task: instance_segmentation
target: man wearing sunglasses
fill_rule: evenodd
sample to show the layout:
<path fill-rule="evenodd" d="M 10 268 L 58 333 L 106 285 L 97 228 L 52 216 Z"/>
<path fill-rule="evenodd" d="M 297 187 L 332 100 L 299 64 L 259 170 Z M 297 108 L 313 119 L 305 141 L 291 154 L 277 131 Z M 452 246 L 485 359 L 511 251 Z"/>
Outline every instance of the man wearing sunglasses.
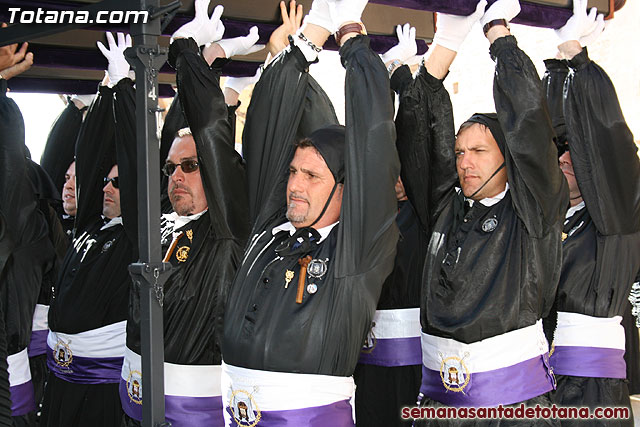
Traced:
<path fill-rule="evenodd" d="M 249 230 L 244 164 L 241 157 L 235 152 L 228 112 L 220 86 L 221 66 L 227 59 L 206 63 L 207 55 L 201 56 L 199 46 L 212 41 L 205 33 L 189 33 L 189 22 L 175 34 L 169 50 L 169 62 L 176 70 L 179 101 L 189 126 L 176 132 L 162 169 L 168 181 L 167 192 L 174 212 L 161 216 L 161 239 L 165 262 L 172 263 L 172 268 L 165 284 L 163 301 L 165 381 L 165 416 L 174 426 L 215 427 L 223 425 L 223 408 L 220 389 L 221 356 L 219 340 L 224 302 L 239 263 Z M 125 357 L 121 374 L 120 396 L 125 413 L 125 426 L 139 426 L 142 418 L 142 404 L 145 386 L 141 379 L 140 314 L 140 295 L 137 288 L 131 288 Z M 115 108 L 117 124 L 124 134 L 135 135 L 134 107 L 135 99 L 131 86 L 117 86 Z M 197 0 L 196 15 L 206 14 L 207 0 Z M 214 43 L 204 51 L 216 50 L 218 58 L 229 53 Z M 246 37 L 221 41 L 228 49 L 229 44 Z M 209 21 L 205 28 L 217 26 Z M 218 16 L 223 10 L 215 9 Z"/>
<path fill-rule="evenodd" d="M 47 364 L 50 370 L 43 405 L 41 425 L 50 427 L 85 426 L 112 427 L 120 424 L 123 416 L 118 390 L 125 345 L 129 290 L 132 283 L 127 267 L 137 260 L 137 195 L 135 181 L 135 172 L 127 174 L 129 162 L 135 161 L 135 139 L 129 139 L 125 147 L 114 147 L 115 126 L 113 109 L 114 87 L 100 86 L 99 93 L 84 122 L 76 146 L 76 183 L 77 205 L 74 240 L 63 261 L 58 281 L 53 291 L 48 318 L 50 330 L 47 340 Z M 129 70 L 120 76 L 110 60 L 108 72 L 112 85 L 133 85 L 129 79 L 123 79 Z M 124 51 L 124 34 L 121 46 Z"/>

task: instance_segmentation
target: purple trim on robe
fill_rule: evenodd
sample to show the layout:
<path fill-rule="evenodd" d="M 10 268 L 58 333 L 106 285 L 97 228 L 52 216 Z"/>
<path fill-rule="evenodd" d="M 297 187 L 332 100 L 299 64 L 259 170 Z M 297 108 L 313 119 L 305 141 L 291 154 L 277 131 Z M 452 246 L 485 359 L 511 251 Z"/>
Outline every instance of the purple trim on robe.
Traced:
<path fill-rule="evenodd" d="M 626 364 L 623 357 L 625 352 L 624 350 L 608 348 L 572 346 L 556 346 L 550 360 L 550 362 L 555 374 L 582 377 L 611 378 L 615 378 L 626 379 Z"/>
<path fill-rule="evenodd" d="M 377 339 L 375 348 L 369 353 L 361 351 L 358 363 L 389 367 L 401 366 L 418 365 L 422 365 L 422 357 L 420 337 L 410 337 L 406 338 Z"/>
<path fill-rule="evenodd" d="M 10 387 L 11 406 L 12 416 L 20 416 L 36 410 L 34 390 L 33 384 L 30 379 L 28 382 L 18 385 Z"/>
<path fill-rule="evenodd" d="M 545 354 L 516 364 L 511 366 L 490 371 L 471 373 L 468 384 L 461 392 L 452 391 L 445 388 L 439 371 L 435 371 L 422 366 L 423 377 L 420 392 L 429 398 L 450 406 L 461 407 L 492 407 L 500 405 L 507 405 L 522 402 L 550 391 L 554 388 L 555 381 L 552 375 L 548 373 L 547 354 Z"/>
<path fill-rule="evenodd" d="M 49 330 L 36 330 L 32 332 L 30 342 L 28 346 L 28 357 L 32 357 L 41 355 L 46 353 L 48 348 L 47 343 L 47 339 Z"/>
<path fill-rule="evenodd" d="M 196 397 L 165 395 L 165 416 L 167 420 L 171 422 L 173 427 L 224 427 L 223 405 L 221 396 L 207 397 Z M 142 421 L 142 405 L 134 402 L 130 399 L 127 390 L 126 381 L 121 378 L 119 388 L 120 399 L 125 413 L 130 417 L 139 421 Z"/>
<path fill-rule="evenodd" d="M 327 405 L 300 409 L 276 411 L 260 411 L 260 419 L 256 426 L 263 427 L 298 427 L 302 426 L 309 427 L 353 427 L 352 407 L 348 399 Z M 224 408 L 231 417 L 231 424 L 226 425 L 229 427 L 246 426 L 253 424 L 244 421 L 239 424 L 234 420 L 229 407 Z"/>
<path fill-rule="evenodd" d="M 85 384 L 94 384 L 117 383 L 121 380 L 121 371 L 124 357 L 92 358 L 73 356 L 69 365 L 65 367 L 58 365 L 53 359 L 53 350 L 48 347 L 47 356 L 47 366 L 58 378 L 72 383 Z"/>

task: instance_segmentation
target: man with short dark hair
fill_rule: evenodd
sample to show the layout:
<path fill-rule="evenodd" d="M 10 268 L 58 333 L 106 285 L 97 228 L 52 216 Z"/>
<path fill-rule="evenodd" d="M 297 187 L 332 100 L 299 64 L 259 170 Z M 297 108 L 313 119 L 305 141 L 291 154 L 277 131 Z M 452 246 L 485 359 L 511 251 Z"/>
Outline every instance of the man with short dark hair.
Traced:
<path fill-rule="evenodd" d="M 243 134 L 243 150 L 247 165 L 252 236 L 230 293 L 225 314 L 223 346 L 223 397 L 227 424 L 238 423 L 246 405 L 249 419 L 259 419 L 266 424 L 353 426 L 351 400 L 354 392 L 353 374 L 365 336 L 370 329 L 383 281 L 393 268 L 398 232 L 394 220 L 398 209 L 394 188 L 399 173 L 388 74 L 380 58 L 370 49 L 360 18 L 367 1 L 341 0 L 331 5 L 325 0 L 315 0 L 304 27 L 291 37 L 292 43 L 277 55 L 265 69 L 254 90 Z M 331 119 L 331 112 L 320 102 L 305 111 L 305 94 L 311 85 L 307 70 L 331 32 L 342 27 L 337 36 L 342 62 L 346 69 L 346 120 L 344 128 L 329 120 L 304 135 L 307 139 L 293 146 L 304 113 Z M 291 2 L 291 13 L 295 14 L 295 2 Z M 335 15 L 328 12 L 335 5 Z"/>
<path fill-rule="evenodd" d="M 401 67 L 391 76 L 402 93 L 397 121 L 399 150 L 405 186 L 424 228 L 433 230 L 424 269 L 421 312 L 423 361 L 422 406 L 457 406 L 470 407 L 508 405 L 517 403 L 549 405 L 548 392 L 554 388 L 553 374 L 549 365 L 547 344 L 540 319 L 549 312 L 556 290 L 561 264 L 561 231 L 563 212 L 567 202 L 567 185 L 557 167 L 553 133 L 536 70 L 530 59 L 519 49 L 506 24 L 521 11 L 517 0 L 498 0 L 485 11 L 485 1 L 480 2 L 475 13 L 466 18 L 440 14 L 434 43 L 414 81 L 407 66 Z M 493 91 L 496 113 L 474 114 L 455 136 L 451 102 L 442 83 L 461 43 L 478 18 L 483 25 L 496 66 Z M 464 425 L 464 420 L 437 420 L 437 425 Z M 487 425 L 501 425 L 508 420 L 490 420 Z"/>
<path fill-rule="evenodd" d="M 224 421 L 220 386 L 221 364 L 220 339 L 225 300 L 237 269 L 249 231 L 245 170 L 242 158 L 235 150 L 227 109 L 220 85 L 221 67 L 228 61 L 209 31 L 220 25 L 221 5 L 215 9 L 211 21 L 207 13 L 208 0 L 196 0 L 196 17 L 175 33 L 169 51 L 169 62 L 176 70 L 179 100 L 189 127 L 178 131 L 170 147 L 162 170 L 168 181 L 168 196 L 174 211 L 161 217 L 161 240 L 165 261 L 173 264 L 163 289 L 165 417 L 173 426 L 206 427 L 223 427 Z M 145 385 L 142 380 L 140 333 L 140 291 L 138 285 L 131 288 L 127 332 L 127 344 L 120 382 L 121 401 L 126 414 L 124 426 L 140 426 Z M 119 146 L 135 135 L 135 94 L 130 83 L 116 87 L 115 111 Z M 205 50 L 218 52 L 210 56 L 212 64 L 208 64 L 200 51 L 200 46 L 213 41 Z M 225 40 L 224 46 L 244 43 L 248 37 Z M 193 23 L 203 19 L 207 21 L 205 26 L 193 31 Z M 126 166 L 134 171 L 137 164 L 131 162 Z"/>

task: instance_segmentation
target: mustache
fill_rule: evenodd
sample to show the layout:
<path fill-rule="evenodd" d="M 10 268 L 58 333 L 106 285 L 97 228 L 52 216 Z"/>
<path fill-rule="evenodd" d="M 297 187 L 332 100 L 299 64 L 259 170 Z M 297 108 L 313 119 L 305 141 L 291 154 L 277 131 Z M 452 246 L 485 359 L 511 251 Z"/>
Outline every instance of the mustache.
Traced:
<path fill-rule="evenodd" d="M 192 192 L 191 192 L 190 188 L 187 187 L 179 183 L 176 183 L 170 188 L 169 193 L 170 196 L 174 196 L 174 192 L 179 189 L 184 191 L 188 193 L 188 194 L 192 196 Z"/>
<path fill-rule="evenodd" d="M 304 201 L 308 203 L 309 203 L 309 200 L 305 197 L 298 193 L 292 192 L 294 193 L 290 193 L 288 197 L 288 201 L 289 203 L 291 202 L 291 198 L 296 198 Z"/>

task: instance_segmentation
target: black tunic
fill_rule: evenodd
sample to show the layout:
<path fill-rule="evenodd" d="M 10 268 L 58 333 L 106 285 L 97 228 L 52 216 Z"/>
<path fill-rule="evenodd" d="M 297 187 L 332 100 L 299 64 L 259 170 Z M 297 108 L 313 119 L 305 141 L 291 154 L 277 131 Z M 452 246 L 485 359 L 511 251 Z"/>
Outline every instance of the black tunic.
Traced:
<path fill-rule="evenodd" d="M 402 407 L 415 405 L 420 386 L 421 372 L 421 365 L 396 366 L 390 367 L 359 363 L 354 373 L 356 388 L 355 402 L 357 426 L 370 427 L 388 427 L 404 424 L 400 417 Z M 428 238 L 421 228 L 413 207 L 409 201 L 399 201 L 398 206 L 398 214 L 396 220 L 400 233 L 394 267 L 391 273 L 384 282 L 377 310 L 385 310 L 415 308 L 419 308 L 422 273 Z"/>
<path fill-rule="evenodd" d="M 76 147 L 77 195 L 77 210 L 75 239 L 64 260 L 49 310 L 49 326 L 52 331 L 73 334 L 91 330 L 126 320 L 128 294 L 131 283 L 128 266 L 137 259 L 137 199 L 135 177 L 128 174 L 126 152 L 119 146 L 118 155 L 122 223 L 102 229 L 105 222 L 101 215 L 103 204 L 103 179 L 116 162 L 114 139 L 113 100 L 113 88 L 100 87 L 99 95 L 91 106 L 80 133 Z M 119 404 L 118 383 L 98 384 L 76 384 L 57 377 L 52 373 L 45 393 L 42 426 L 96 425 L 112 426 L 119 424 L 123 410 Z M 118 85 L 131 85 L 131 80 L 125 79 Z M 129 140 L 129 144 L 135 149 L 135 140 Z"/>
<path fill-rule="evenodd" d="M 30 339 L 33 314 L 43 279 L 47 273 L 54 268 L 56 257 L 55 249 L 49 237 L 49 229 L 46 214 L 41 207 L 47 204 L 39 198 L 54 197 L 50 192 L 52 185 L 44 172 L 40 176 L 36 165 L 32 165 L 31 160 L 25 157 L 24 134 L 24 124 L 18 107 L 2 93 L 0 97 L 0 162 L 2 166 L 0 181 L 0 236 L 2 251 L 0 262 L 0 302 L 2 306 L 5 341 L 4 354 L 9 355 L 18 353 L 26 349 Z"/>
<path fill-rule="evenodd" d="M 558 61 L 547 61 L 546 86 L 558 86 L 557 80 L 561 79 L 564 84 L 564 93 L 550 92 L 563 97 L 563 109 L 572 164 L 585 207 L 566 219 L 564 226 L 563 265 L 555 307 L 557 311 L 584 314 L 590 316 L 608 318 L 624 315 L 628 308 L 628 297 L 632 285 L 640 268 L 640 162 L 637 156 L 637 147 L 622 114 L 613 85 L 605 71 L 587 57 L 587 49 L 566 63 Z M 573 406 L 630 406 L 626 382 L 622 379 L 588 378 L 558 375 L 558 390 L 552 396 L 556 403 Z M 623 421 L 616 425 L 633 425 L 631 419 Z"/>
<path fill-rule="evenodd" d="M 177 70 L 179 104 L 174 100 L 174 106 L 182 106 L 195 140 L 203 185 L 208 205 L 208 212 L 175 231 L 172 224 L 165 224 L 163 247 L 165 252 L 172 240 L 171 232 L 193 230 L 192 242 L 184 235 L 176 247 L 190 246 L 187 261 L 178 262 L 175 250 L 169 261 L 174 264 L 164 288 L 165 295 L 163 307 L 165 362 L 188 365 L 216 365 L 221 363 L 219 338 L 225 299 L 239 263 L 249 230 L 245 170 L 241 157 L 235 152 L 225 103 L 219 84 L 221 61 L 210 68 L 201 56 L 193 39 L 180 39 L 173 42 L 170 48 L 170 62 Z M 140 355 L 140 334 L 139 289 L 133 287 L 131 294 L 129 319 L 127 327 L 127 346 Z M 125 127 L 132 133 L 135 129 L 134 116 L 126 114 L 127 109 L 132 110 L 134 104 L 133 93 L 117 93 L 116 106 L 117 117 L 128 121 Z"/>
<path fill-rule="evenodd" d="M 380 58 L 369 49 L 369 38 L 360 36 L 347 41 L 339 51 L 346 70 L 346 123 L 345 178 L 340 220 L 327 237 L 310 251 L 312 258 L 327 260 L 327 273 L 315 280 L 317 292 L 311 295 L 306 290 L 311 281 L 307 276 L 302 304 L 295 303 L 299 273 L 298 256 L 277 257 L 274 250 L 290 234 L 281 231 L 272 240 L 272 228 L 287 222 L 285 218 L 287 172 L 294 150 L 291 144 L 297 133 L 308 88 L 307 62 L 299 49 L 293 46 L 268 66 L 254 90 L 243 135 L 243 143 L 248 175 L 250 210 L 254 233 L 232 288 L 225 315 L 223 349 L 225 362 L 234 366 L 271 371 L 348 376 L 353 373 L 365 335 L 370 327 L 384 279 L 392 270 L 398 233 L 394 220 L 397 210 L 394 187 L 400 169 L 394 144 L 395 133 L 388 77 Z M 286 269 L 296 272 L 289 288 L 284 288 Z"/>
<path fill-rule="evenodd" d="M 454 188 L 458 181 L 455 166 L 453 117 L 450 99 L 441 81 L 428 74 L 424 67 L 402 93 L 398 118 L 398 146 L 402 163 L 403 179 L 408 196 L 416 208 L 425 229 L 434 228 L 425 263 L 422 292 L 421 321 L 423 332 L 440 337 L 451 338 L 464 343 L 471 343 L 533 325 L 549 312 L 555 295 L 561 264 L 561 228 L 568 197 L 567 184 L 557 165 L 557 154 L 553 141 L 553 134 L 537 73 L 529 58 L 518 48 L 514 36 L 498 38 L 489 49 L 496 63 L 494 82 L 494 99 L 499 121 L 506 137 L 505 158 L 509 187 L 503 199 L 491 207 L 475 202 L 462 221 L 455 221 L 454 208 L 463 201 Z M 495 229 L 484 232 L 481 225 L 490 217 L 498 221 Z M 426 399 L 423 404 L 437 404 Z"/>

